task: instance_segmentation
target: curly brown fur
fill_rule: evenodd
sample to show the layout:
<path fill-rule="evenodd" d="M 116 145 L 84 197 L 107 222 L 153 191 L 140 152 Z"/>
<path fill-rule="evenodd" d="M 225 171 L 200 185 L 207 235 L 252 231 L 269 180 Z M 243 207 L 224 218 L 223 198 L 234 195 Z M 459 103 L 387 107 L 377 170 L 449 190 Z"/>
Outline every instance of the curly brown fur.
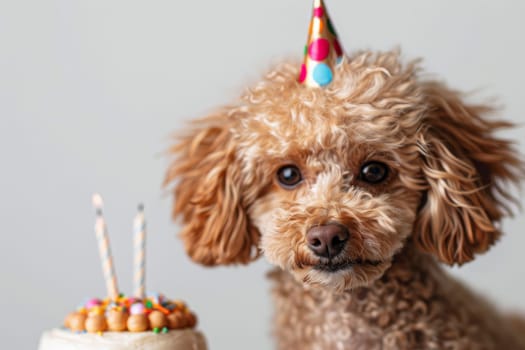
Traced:
<path fill-rule="evenodd" d="M 417 253 L 414 249 L 406 248 L 403 253 L 396 257 L 392 267 L 380 278 L 367 287 L 361 287 L 336 295 L 329 290 L 306 287 L 298 283 L 285 272 L 275 270 L 270 277 L 275 281 L 274 296 L 279 312 L 276 317 L 276 331 L 279 349 L 353 349 L 357 350 L 402 349 L 523 349 L 525 345 L 523 334 L 514 330 L 511 320 L 503 317 L 484 300 L 451 278 L 428 256 Z"/>
<path fill-rule="evenodd" d="M 506 183 L 517 182 L 524 173 L 523 166 L 509 142 L 493 136 L 496 130 L 510 125 L 506 122 L 487 120 L 488 106 L 466 105 L 461 94 L 438 82 L 421 78 L 417 62 L 402 65 L 396 52 L 374 54 L 366 52 L 354 55 L 343 62 L 333 83 L 323 89 L 309 89 L 297 83 L 298 64 L 285 63 L 272 70 L 236 103 L 203 120 L 170 151 L 177 156 L 167 173 L 166 185 L 174 183 L 174 217 L 180 216 L 185 225 L 182 234 L 189 256 L 206 265 L 248 263 L 262 254 L 283 271 L 275 274 L 275 294 L 279 312 L 276 318 L 276 332 L 281 349 L 338 349 L 347 348 L 422 349 L 525 348 L 506 321 L 491 306 L 446 275 L 435 260 L 451 264 L 463 264 L 488 249 L 500 236 L 498 225 L 504 214 L 511 214 L 506 203 L 513 200 Z M 319 257 L 308 245 L 306 235 L 310 228 L 335 222 L 349 230 L 350 236 L 341 253 L 334 257 Z M 379 184 L 372 185 L 361 178 L 360 169 L 368 161 L 378 161 L 389 167 L 388 177 Z M 280 186 L 276 174 L 283 165 L 293 165 L 300 169 L 303 180 L 292 189 Z M 318 266 L 337 266 L 327 271 Z"/>

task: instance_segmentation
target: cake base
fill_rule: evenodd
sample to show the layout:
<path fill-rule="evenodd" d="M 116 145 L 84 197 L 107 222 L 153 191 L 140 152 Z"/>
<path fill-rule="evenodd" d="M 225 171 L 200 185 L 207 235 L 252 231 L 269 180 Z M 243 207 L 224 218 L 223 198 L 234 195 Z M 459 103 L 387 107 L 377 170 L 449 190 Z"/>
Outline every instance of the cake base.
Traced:
<path fill-rule="evenodd" d="M 64 329 L 55 329 L 44 332 L 40 340 L 39 350 L 135 350 L 206 350 L 207 348 L 205 339 L 202 333 L 192 329 L 172 330 L 165 334 L 156 334 L 150 331 L 137 333 L 127 332 L 105 332 L 100 335 L 87 333 L 78 334 Z"/>

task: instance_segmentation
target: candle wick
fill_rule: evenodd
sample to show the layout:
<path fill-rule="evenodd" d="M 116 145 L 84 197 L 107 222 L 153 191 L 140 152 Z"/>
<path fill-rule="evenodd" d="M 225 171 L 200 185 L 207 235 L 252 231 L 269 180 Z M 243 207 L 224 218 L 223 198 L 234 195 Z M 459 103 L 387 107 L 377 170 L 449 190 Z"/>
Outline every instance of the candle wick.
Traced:
<path fill-rule="evenodd" d="M 102 209 L 100 208 L 96 208 L 96 215 L 98 216 L 102 216 L 103 212 L 102 214 Z"/>
<path fill-rule="evenodd" d="M 143 210 L 144 212 L 144 207 L 143 203 L 140 203 L 138 206 L 138 211 L 142 212 Z"/>

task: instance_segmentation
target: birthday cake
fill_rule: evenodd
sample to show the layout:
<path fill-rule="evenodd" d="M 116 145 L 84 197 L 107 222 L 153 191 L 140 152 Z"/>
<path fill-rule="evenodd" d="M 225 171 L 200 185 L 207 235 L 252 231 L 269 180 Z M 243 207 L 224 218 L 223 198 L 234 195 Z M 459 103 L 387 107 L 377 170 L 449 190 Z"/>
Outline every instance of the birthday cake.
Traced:
<path fill-rule="evenodd" d="M 195 315 L 182 301 L 171 301 L 161 295 L 140 300 L 120 296 L 117 301 L 91 299 L 77 310 L 66 317 L 63 328 L 59 328 L 44 332 L 40 341 L 39 350 L 64 350 L 68 349 L 83 350 L 99 349 L 114 350 L 134 349 L 155 350 L 203 350 L 207 348 L 204 336 L 194 329 L 198 320 Z"/>
<path fill-rule="evenodd" d="M 145 238 L 146 234 L 143 207 L 139 205 L 139 212 L 135 218 L 134 231 L 135 260 L 134 269 L 134 295 L 126 298 L 118 289 L 105 221 L 102 212 L 102 198 L 98 195 L 94 195 L 93 200 L 97 215 L 95 229 L 108 295 L 105 299 L 91 298 L 84 302 L 73 312 L 66 316 L 62 327 L 44 332 L 40 340 L 39 350 L 96 350 L 100 349 L 111 350 L 137 349 L 148 350 L 206 350 L 207 346 L 203 334 L 196 330 L 197 318 L 184 302 L 177 300 L 171 300 L 156 292 L 145 296 Z"/>

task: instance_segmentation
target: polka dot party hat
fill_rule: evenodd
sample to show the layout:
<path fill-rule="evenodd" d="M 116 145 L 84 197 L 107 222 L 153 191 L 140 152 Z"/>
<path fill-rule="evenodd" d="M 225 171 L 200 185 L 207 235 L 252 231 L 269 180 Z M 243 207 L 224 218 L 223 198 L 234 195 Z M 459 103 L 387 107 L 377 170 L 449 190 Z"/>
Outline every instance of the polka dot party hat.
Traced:
<path fill-rule="evenodd" d="M 303 84 L 310 87 L 323 87 L 329 84 L 333 81 L 335 70 L 338 64 L 342 62 L 343 58 L 343 51 L 340 44 L 334 27 L 330 19 L 325 6 L 323 0 L 314 0 L 313 16 L 310 23 L 308 37 L 304 52 L 304 63 L 302 64 L 299 79 L 299 83 Z"/>

